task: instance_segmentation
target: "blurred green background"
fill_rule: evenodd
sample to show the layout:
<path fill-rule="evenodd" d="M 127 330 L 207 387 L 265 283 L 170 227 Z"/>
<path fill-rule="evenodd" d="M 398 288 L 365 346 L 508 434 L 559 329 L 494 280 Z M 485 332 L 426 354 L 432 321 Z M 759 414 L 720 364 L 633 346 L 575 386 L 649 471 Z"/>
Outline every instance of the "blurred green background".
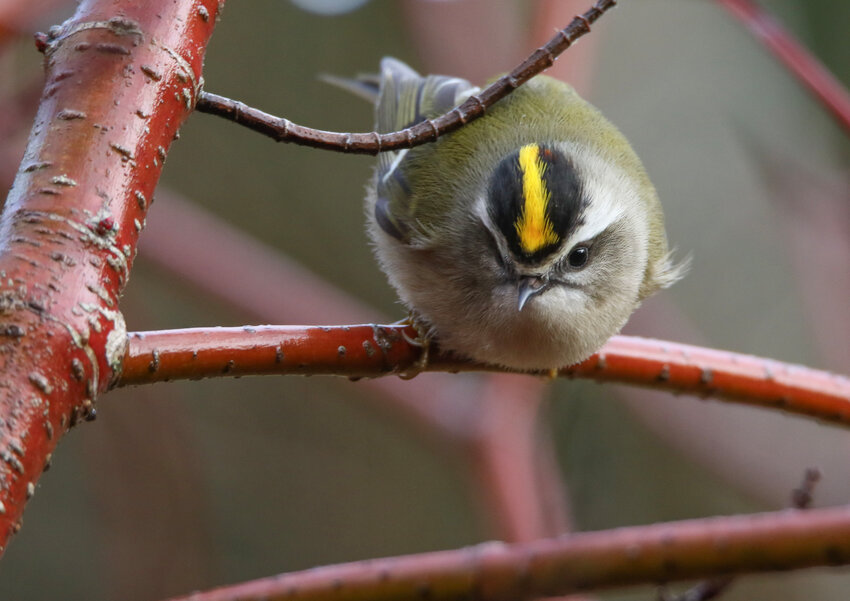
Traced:
<path fill-rule="evenodd" d="M 268 377 L 172 383 L 116 391 L 99 400 L 97 421 L 77 428 L 62 441 L 25 514 L 24 527 L 0 563 L 0 599 L 147 600 L 329 563 L 456 547 L 494 538 L 491 517 L 472 485 L 463 445 L 447 445 L 386 409 L 363 384 L 332 378 Z M 625 132 L 643 159 L 665 205 L 671 242 L 695 260 L 689 277 L 639 310 L 628 331 L 848 372 L 850 315 L 846 315 L 849 259 L 840 252 L 850 235 L 846 170 L 850 146 L 839 127 L 718 3 L 707 0 L 642 0 L 622 3 L 595 27 L 583 76 L 588 97 Z M 782 508 L 808 465 L 821 466 L 826 476 L 816 495 L 816 505 L 845 503 L 850 495 L 849 437 L 835 428 L 763 411 L 579 382 L 558 382 L 548 388 L 541 427 L 551 431 L 577 530 Z M 227 4 L 206 58 L 206 88 L 300 123 L 340 131 L 370 131 L 371 107 L 321 83 L 316 74 L 350 75 L 374 70 L 383 55 L 394 55 L 425 71 L 440 59 L 422 48 L 469 43 L 458 55 L 458 74 L 470 77 L 488 59 L 488 74 L 509 68 L 534 46 L 528 38 L 543 3 L 505 0 L 478 3 L 482 23 L 506 15 L 514 28 L 497 36 L 479 28 L 477 19 L 462 23 L 469 35 L 458 36 L 458 25 L 420 17 L 447 2 L 373 0 L 344 15 L 321 16 L 282 0 L 254 0 Z M 403 312 L 372 258 L 363 230 L 362 193 L 374 159 L 280 145 L 212 116 L 195 114 L 170 152 L 158 202 L 175 192 L 291 258 L 381 314 L 397 320 Z M 184 277 L 147 258 L 145 235 L 123 305 L 130 330 L 256 323 L 256 315 L 192 285 Z M 850 5 L 844 0 L 764 1 L 846 84 L 850 83 Z M 842 600 L 850 595 L 849 573 L 839 569 L 741 578 L 725 599 Z M 25 36 L 1 57 L 4 95 L 40 76 L 40 57 Z M 71 15 L 70 3 L 31 20 L 26 26 L 43 30 Z M 653 599 L 652 588 L 603 594 L 605 599 Z M 20 138 L 8 137 L 4 156 L 21 156 Z M 152 228 L 162 206 L 155 202 L 148 217 Z"/>

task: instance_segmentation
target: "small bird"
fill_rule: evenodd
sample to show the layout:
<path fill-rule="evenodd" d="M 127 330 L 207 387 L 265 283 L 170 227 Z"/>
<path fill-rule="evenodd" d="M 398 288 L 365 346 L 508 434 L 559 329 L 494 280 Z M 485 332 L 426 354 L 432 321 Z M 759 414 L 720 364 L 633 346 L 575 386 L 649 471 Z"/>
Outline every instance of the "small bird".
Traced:
<path fill-rule="evenodd" d="M 379 263 L 426 340 L 434 339 L 441 349 L 461 357 L 518 370 L 550 370 L 577 363 L 599 349 L 607 339 L 619 331 L 643 299 L 681 278 L 686 267 L 671 261 L 659 199 L 638 157 L 622 134 L 567 84 L 539 75 L 491 107 L 484 116 L 427 145 L 381 154 L 365 200 L 367 227 Z M 436 75 L 423 77 L 397 59 L 383 58 L 379 77 L 362 78 L 348 86 L 375 101 L 376 131 L 384 133 L 403 129 L 451 110 L 480 89 L 460 78 Z"/>

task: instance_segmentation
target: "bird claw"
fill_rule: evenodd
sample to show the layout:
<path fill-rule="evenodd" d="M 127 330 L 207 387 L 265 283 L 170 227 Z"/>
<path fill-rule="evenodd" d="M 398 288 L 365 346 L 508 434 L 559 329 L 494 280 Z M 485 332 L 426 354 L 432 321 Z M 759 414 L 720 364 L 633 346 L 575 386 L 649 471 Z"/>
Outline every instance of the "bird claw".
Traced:
<path fill-rule="evenodd" d="M 411 338 L 404 329 L 401 331 L 401 335 L 408 344 L 421 349 L 418 359 L 407 369 L 398 374 L 401 379 L 406 380 L 410 380 L 426 370 L 429 360 L 430 348 L 432 336 L 429 332 L 429 327 L 422 321 L 420 317 L 413 312 L 411 312 L 408 317 L 398 321 L 393 325 L 400 325 L 409 326 L 415 329 L 417 334 L 416 338 Z"/>

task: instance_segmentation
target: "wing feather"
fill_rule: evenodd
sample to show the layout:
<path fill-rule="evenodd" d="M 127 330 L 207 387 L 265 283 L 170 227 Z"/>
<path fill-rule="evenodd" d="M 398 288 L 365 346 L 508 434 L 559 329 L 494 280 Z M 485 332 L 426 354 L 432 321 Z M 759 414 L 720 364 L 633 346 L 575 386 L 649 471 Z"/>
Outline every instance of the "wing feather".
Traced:
<path fill-rule="evenodd" d="M 387 57 L 381 61 L 380 85 L 376 107 L 376 130 L 380 133 L 386 133 L 407 128 L 451 110 L 478 89 L 464 79 L 435 75 L 424 77 L 397 59 Z M 382 153 L 378 160 L 376 193 L 378 200 L 375 207 L 377 222 L 384 231 L 404 242 L 409 242 L 409 232 L 416 227 L 408 174 L 409 161 L 419 153 L 406 150 Z"/>

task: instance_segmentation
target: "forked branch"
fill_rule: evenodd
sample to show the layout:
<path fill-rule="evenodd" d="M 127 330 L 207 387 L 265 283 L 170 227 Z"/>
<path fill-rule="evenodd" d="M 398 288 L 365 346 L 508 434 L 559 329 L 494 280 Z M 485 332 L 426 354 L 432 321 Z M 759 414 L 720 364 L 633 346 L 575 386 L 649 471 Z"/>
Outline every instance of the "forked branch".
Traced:
<path fill-rule="evenodd" d="M 318 130 L 293 123 L 284 118 L 274 116 L 236 101 L 206 92 L 200 94 L 196 107 L 198 111 L 218 115 L 281 142 L 288 142 L 332 151 L 373 155 L 379 152 L 409 148 L 430 142 L 480 117 L 495 103 L 553 64 L 556 58 L 579 38 L 590 31 L 590 25 L 616 4 L 616 0 L 598 0 L 593 7 L 573 20 L 565 29 L 561 30 L 547 43 L 535 51 L 515 69 L 449 112 L 434 119 L 428 119 L 404 130 L 388 133 L 343 133 Z"/>

